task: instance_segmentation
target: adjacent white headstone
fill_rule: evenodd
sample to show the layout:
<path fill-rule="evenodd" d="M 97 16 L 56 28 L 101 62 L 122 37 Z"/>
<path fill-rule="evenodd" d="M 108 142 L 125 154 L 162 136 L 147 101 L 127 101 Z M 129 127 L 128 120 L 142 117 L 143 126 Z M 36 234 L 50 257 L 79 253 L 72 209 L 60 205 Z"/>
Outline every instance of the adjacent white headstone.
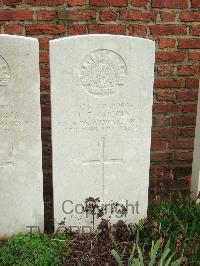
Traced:
<path fill-rule="evenodd" d="M 197 199 L 198 195 L 200 198 L 200 91 L 199 89 L 198 104 L 197 113 L 196 124 L 195 139 L 194 146 L 193 161 L 192 172 L 191 189 L 192 197 L 193 199 Z"/>
<path fill-rule="evenodd" d="M 0 238 L 8 237 L 19 232 L 27 232 L 30 230 L 25 226 L 39 226 L 43 231 L 43 186 L 42 163 L 41 131 L 40 96 L 39 67 L 39 50 L 38 41 L 34 39 L 22 37 L 5 35 L 0 35 L 0 141 L 1 145 L 0 152 Z"/>
<path fill-rule="evenodd" d="M 117 208 L 119 212 L 124 211 L 124 206 L 128 208 L 128 212 L 123 219 L 128 223 L 136 222 L 147 215 L 150 156 L 153 93 L 154 61 L 155 48 L 154 41 L 131 37 L 107 35 L 89 35 L 83 36 L 69 37 L 51 41 L 50 47 L 51 77 L 52 127 L 53 159 L 54 210 L 56 225 L 65 219 L 66 226 L 90 226 L 97 225 L 99 220 L 96 221 L 96 214 L 92 217 L 91 212 L 87 215 L 82 209 L 87 198 L 93 198 L 88 202 L 92 203 L 92 199 L 100 198 L 100 210 L 96 211 L 101 215 L 101 204 L 111 204 L 103 207 L 103 218 L 108 218 L 113 223 L 120 219 L 123 215 L 115 212 Z M 111 215 L 111 206 L 114 211 Z"/>

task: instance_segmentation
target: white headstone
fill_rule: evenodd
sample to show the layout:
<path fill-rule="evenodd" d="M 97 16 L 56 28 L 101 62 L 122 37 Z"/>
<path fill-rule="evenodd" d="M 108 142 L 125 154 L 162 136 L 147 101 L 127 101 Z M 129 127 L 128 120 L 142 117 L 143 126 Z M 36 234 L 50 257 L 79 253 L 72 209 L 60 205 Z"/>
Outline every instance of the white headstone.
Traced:
<path fill-rule="evenodd" d="M 39 50 L 38 41 L 34 39 L 22 37 L 5 35 L 0 35 L 0 141 L 1 145 L 0 152 L 0 238 L 8 237 L 19 232 L 27 232 L 30 230 L 25 226 L 39 226 L 43 231 L 43 186 L 42 163 L 41 130 L 40 97 L 39 62 Z"/>
<path fill-rule="evenodd" d="M 56 223 L 61 222 L 65 217 L 67 226 L 90 226 L 94 217 L 95 227 L 98 223 L 97 217 L 85 213 L 79 214 L 82 210 L 81 205 L 85 206 L 85 202 L 89 197 L 93 199 L 100 198 L 100 204 L 111 204 L 115 212 L 115 205 L 120 212 L 124 210 L 123 206 L 128 207 L 128 212 L 123 219 L 128 223 L 133 223 L 146 216 L 147 212 L 148 200 L 149 173 L 153 94 L 154 60 L 155 49 L 153 41 L 131 37 L 107 35 L 89 35 L 83 36 L 69 37 L 51 41 L 50 48 L 51 74 L 52 127 L 53 157 L 54 212 Z M 104 218 L 109 218 L 112 223 L 116 222 L 122 215 L 111 213 L 109 205 L 104 210 Z"/>
<path fill-rule="evenodd" d="M 195 199 L 199 196 L 200 190 L 200 91 L 199 89 L 198 104 L 197 112 L 196 125 L 195 137 L 194 148 L 193 158 L 192 173 L 191 188 L 192 198 Z"/>

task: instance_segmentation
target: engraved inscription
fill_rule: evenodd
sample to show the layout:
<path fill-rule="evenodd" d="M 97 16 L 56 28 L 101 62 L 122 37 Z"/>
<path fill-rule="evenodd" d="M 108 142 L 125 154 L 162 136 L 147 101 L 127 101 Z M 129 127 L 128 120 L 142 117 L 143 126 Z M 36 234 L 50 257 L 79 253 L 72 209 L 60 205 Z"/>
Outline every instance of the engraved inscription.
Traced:
<path fill-rule="evenodd" d="M 6 134 L 13 131 L 18 128 L 22 125 L 22 121 L 20 121 L 19 115 L 15 110 L 14 106 L 8 105 L 0 105 L 0 135 L 2 134 Z"/>
<path fill-rule="evenodd" d="M 0 154 L 0 170 L 4 168 L 13 167 L 14 165 L 14 160 L 13 153 L 16 147 L 19 143 L 19 140 L 23 138 L 23 136 L 25 136 L 26 129 L 30 127 L 28 126 L 33 123 L 33 121 L 26 118 L 25 114 L 18 111 L 18 107 L 15 105 L 7 105 L 4 104 L 0 105 L 0 141 L 1 145 Z"/>
<path fill-rule="evenodd" d="M 0 155 L 0 170 L 2 170 L 9 167 L 13 167 L 14 165 L 13 151 L 14 151 L 16 137 L 17 133 L 17 129 L 20 128 L 21 124 L 20 122 L 19 115 L 15 110 L 14 106 L 10 105 L 0 105 L 0 140 L 1 144 Z"/>
<path fill-rule="evenodd" d="M 107 131 L 118 130 L 123 131 L 138 130 L 140 126 L 141 122 L 139 115 L 140 111 L 136 103 L 132 104 L 127 102 L 114 102 L 109 104 L 103 103 L 95 103 L 91 104 L 83 103 L 75 104 L 70 107 L 69 114 L 71 113 L 70 118 L 66 121 L 59 122 L 64 124 L 66 130 L 80 131 L 87 132 Z M 67 114 L 69 109 L 66 109 Z"/>
<path fill-rule="evenodd" d="M 13 167 L 14 163 L 13 153 L 14 149 L 14 141 L 12 140 L 8 142 L 8 140 L 7 141 L 6 139 L 2 145 L 0 153 L 0 170 L 4 168 L 11 167 Z"/>
<path fill-rule="evenodd" d="M 10 72 L 8 64 L 2 56 L 0 56 L 0 94 L 4 93 L 8 85 L 8 84 L 10 77 Z"/>
<path fill-rule="evenodd" d="M 90 94 L 98 96 L 106 96 L 111 95 L 117 92 L 119 87 L 125 83 L 127 75 L 127 68 L 125 63 L 121 56 L 115 52 L 110 50 L 103 49 L 99 50 L 93 52 L 85 58 L 81 66 L 81 75 L 80 79 L 83 86 Z"/>
<path fill-rule="evenodd" d="M 101 167 L 101 171 L 103 186 L 103 202 L 104 200 L 104 188 L 105 180 L 104 182 L 105 176 L 105 165 L 108 164 L 119 163 L 123 163 L 123 159 L 116 158 L 108 159 L 105 158 L 105 139 L 103 136 L 101 139 L 101 142 L 98 143 L 98 145 L 100 149 L 100 158 L 98 159 L 93 159 L 86 161 L 83 162 L 84 165 L 100 165 Z"/>

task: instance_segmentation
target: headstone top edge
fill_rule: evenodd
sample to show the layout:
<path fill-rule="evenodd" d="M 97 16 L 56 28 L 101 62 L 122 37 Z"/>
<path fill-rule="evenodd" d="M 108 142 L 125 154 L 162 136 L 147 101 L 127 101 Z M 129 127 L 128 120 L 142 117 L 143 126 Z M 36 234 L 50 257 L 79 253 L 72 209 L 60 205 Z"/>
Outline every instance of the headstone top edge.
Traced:
<path fill-rule="evenodd" d="M 83 35 L 79 35 L 63 37 L 57 39 L 51 40 L 50 41 L 50 45 L 53 45 L 57 43 L 62 41 L 62 42 L 75 39 L 84 39 L 90 37 L 98 38 L 102 38 L 106 37 L 107 38 L 111 38 L 133 40 L 140 40 L 146 42 L 148 42 L 154 45 L 155 45 L 155 41 L 145 38 L 123 35 L 104 34 L 85 34 Z"/>
<path fill-rule="evenodd" d="M 28 41 L 32 41 L 38 44 L 39 44 L 39 42 L 37 38 L 30 37 L 24 36 L 15 35 L 7 34 L 0 34 L 0 39 L 5 39 L 3 38 L 7 39 L 5 38 L 10 39 L 8 38 L 12 39 L 16 39 Z"/>

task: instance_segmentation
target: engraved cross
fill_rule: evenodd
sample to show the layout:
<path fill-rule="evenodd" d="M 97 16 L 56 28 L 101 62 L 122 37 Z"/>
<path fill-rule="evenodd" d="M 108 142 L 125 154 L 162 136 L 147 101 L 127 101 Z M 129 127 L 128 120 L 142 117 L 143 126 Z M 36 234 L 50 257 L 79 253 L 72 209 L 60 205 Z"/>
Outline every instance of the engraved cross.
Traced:
<path fill-rule="evenodd" d="M 101 138 L 100 147 L 100 159 L 94 159 L 86 161 L 83 162 L 84 165 L 99 164 L 101 167 L 101 172 L 103 184 L 103 199 L 104 201 L 104 196 L 105 176 L 105 164 L 122 163 L 123 163 L 123 159 L 116 158 L 110 159 L 106 159 L 105 156 L 105 137 Z"/>

